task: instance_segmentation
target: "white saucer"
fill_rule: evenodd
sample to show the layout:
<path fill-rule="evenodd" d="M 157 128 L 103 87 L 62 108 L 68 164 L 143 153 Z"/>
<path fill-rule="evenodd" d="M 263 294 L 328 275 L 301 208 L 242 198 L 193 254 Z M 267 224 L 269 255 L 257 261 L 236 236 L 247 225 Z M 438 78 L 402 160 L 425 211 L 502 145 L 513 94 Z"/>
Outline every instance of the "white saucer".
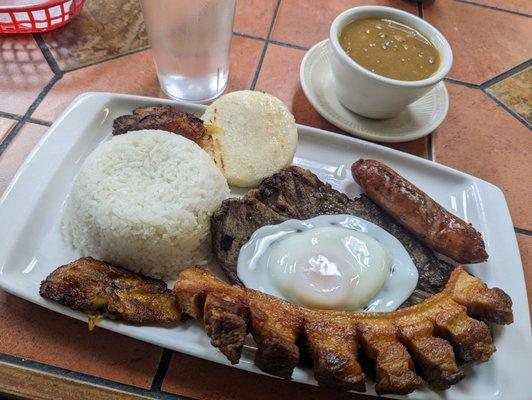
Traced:
<path fill-rule="evenodd" d="M 441 124 L 447 114 L 449 102 L 448 95 L 444 82 L 438 84 L 422 98 L 411 104 L 402 112 L 394 118 L 381 120 L 376 120 L 363 117 L 352 112 L 343 106 L 336 97 L 333 78 L 329 60 L 330 45 L 328 39 L 313 46 L 306 54 L 302 61 L 300 69 L 300 78 L 302 89 L 310 103 L 323 117 L 336 126 L 355 136 L 366 139 L 384 142 L 403 142 L 413 140 L 424 136 L 430 133 Z"/>

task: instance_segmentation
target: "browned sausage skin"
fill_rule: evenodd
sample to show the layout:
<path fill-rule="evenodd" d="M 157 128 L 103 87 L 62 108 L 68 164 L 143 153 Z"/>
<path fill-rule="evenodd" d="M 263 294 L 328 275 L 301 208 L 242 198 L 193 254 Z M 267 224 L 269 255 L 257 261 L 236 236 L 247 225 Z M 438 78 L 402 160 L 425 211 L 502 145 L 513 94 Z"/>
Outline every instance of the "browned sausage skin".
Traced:
<path fill-rule="evenodd" d="M 477 263 L 487 260 L 488 256 L 482 236 L 473 226 L 447 211 L 425 193 L 393 170 L 379 161 L 360 159 L 352 165 L 352 174 L 354 179 L 363 189 L 366 195 L 422 241 L 430 248 L 460 263 Z"/>

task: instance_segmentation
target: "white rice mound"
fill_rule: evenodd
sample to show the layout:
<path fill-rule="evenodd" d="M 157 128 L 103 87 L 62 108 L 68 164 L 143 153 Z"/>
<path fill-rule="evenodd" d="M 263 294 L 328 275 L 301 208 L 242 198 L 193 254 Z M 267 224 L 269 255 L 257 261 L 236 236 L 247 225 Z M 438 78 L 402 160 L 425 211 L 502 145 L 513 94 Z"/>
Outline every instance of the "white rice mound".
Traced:
<path fill-rule="evenodd" d="M 74 183 L 72 191 L 67 203 L 63 220 L 63 228 L 66 239 L 84 256 L 89 256 L 115 264 L 149 276 L 164 279 L 175 279 L 178 272 L 185 267 L 206 262 L 210 257 L 211 250 L 210 231 L 210 219 L 213 212 L 230 193 L 225 178 L 207 154 L 194 142 L 175 134 L 163 131 L 141 130 L 114 137 L 109 141 L 102 144 L 86 159 Z"/>

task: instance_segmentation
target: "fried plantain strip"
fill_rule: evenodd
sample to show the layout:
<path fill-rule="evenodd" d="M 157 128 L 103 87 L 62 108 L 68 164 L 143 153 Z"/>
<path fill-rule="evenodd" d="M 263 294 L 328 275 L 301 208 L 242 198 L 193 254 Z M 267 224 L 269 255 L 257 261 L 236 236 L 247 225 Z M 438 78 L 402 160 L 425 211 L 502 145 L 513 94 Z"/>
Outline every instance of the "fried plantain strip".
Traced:
<path fill-rule="evenodd" d="M 64 305 L 72 309 L 84 312 L 92 316 L 103 316 L 135 324 L 169 323 L 179 321 L 182 315 L 176 299 L 163 281 L 146 277 L 89 257 L 83 258 L 58 268 L 49 275 L 41 284 L 40 295 Z"/>

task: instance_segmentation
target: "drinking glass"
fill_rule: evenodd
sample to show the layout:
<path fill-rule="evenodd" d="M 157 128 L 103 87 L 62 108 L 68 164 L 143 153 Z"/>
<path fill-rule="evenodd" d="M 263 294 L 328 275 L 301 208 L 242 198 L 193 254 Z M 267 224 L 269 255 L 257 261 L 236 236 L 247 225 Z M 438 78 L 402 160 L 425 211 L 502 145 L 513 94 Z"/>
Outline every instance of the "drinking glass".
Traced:
<path fill-rule="evenodd" d="M 223 93 L 227 84 L 229 69 L 228 60 L 231 40 L 235 6 L 235 0 L 141 0 L 142 8 L 146 26 L 157 69 L 157 73 L 161 88 L 168 96 L 177 99 L 203 103 L 211 101 Z"/>

